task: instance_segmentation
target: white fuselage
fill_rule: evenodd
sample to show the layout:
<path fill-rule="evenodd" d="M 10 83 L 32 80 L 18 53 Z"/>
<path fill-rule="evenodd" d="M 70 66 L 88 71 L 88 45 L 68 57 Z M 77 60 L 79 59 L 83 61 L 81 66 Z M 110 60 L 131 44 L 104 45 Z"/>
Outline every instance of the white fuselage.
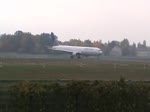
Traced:
<path fill-rule="evenodd" d="M 75 56 L 75 55 L 80 54 L 78 55 L 92 56 L 98 56 L 102 54 L 103 52 L 102 53 L 101 49 L 94 47 L 87 47 L 73 46 L 59 45 L 58 46 L 54 46 L 50 49 L 54 50 L 68 52 Z"/>

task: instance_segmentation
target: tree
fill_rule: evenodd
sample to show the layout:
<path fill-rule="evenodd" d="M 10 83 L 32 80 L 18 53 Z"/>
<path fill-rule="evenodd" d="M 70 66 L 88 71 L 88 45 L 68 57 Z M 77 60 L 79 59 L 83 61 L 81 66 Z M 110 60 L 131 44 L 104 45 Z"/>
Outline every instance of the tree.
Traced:
<path fill-rule="evenodd" d="M 50 46 L 51 42 L 51 38 L 50 34 L 46 33 L 43 33 L 39 36 L 41 37 L 40 42 L 40 43 L 42 47 L 49 46 Z"/>
<path fill-rule="evenodd" d="M 95 41 L 93 42 L 93 46 L 96 47 L 100 48 L 104 45 L 102 45 L 102 41 L 101 40 L 99 41 Z"/>
<path fill-rule="evenodd" d="M 20 44 L 23 34 L 23 32 L 21 31 L 16 31 L 14 34 L 14 44 L 16 51 L 20 51 L 19 50 L 21 46 L 21 44 Z"/>
<path fill-rule="evenodd" d="M 129 50 L 130 48 L 128 39 L 123 39 L 125 40 L 121 41 L 121 43 L 122 55 L 125 56 L 129 55 L 130 51 Z"/>
<path fill-rule="evenodd" d="M 110 55 L 110 53 L 115 46 L 119 46 L 120 42 L 116 41 L 114 41 L 106 43 L 101 47 L 105 55 Z"/>
<path fill-rule="evenodd" d="M 130 55 L 132 56 L 136 56 L 137 52 L 136 51 L 136 44 L 134 42 L 133 45 L 130 46 Z"/>
<path fill-rule="evenodd" d="M 115 47 L 115 46 L 119 46 L 120 42 L 116 41 L 112 41 L 109 45 L 111 49 Z"/>
<path fill-rule="evenodd" d="M 35 44 L 32 38 L 30 37 L 28 37 L 26 48 L 26 51 L 30 53 L 33 53 L 34 52 Z"/>
<path fill-rule="evenodd" d="M 146 47 L 146 41 L 144 39 L 143 43 L 143 47 L 147 48 Z"/>
<path fill-rule="evenodd" d="M 68 41 L 67 41 L 63 43 L 67 45 L 78 46 L 83 46 L 84 45 L 82 41 L 79 39 L 71 39 Z"/>
<path fill-rule="evenodd" d="M 142 45 L 139 41 L 138 45 L 138 49 L 142 50 L 146 50 L 147 49 L 146 42 L 144 39 L 143 43 Z"/>
<path fill-rule="evenodd" d="M 88 47 L 92 47 L 93 45 L 91 41 L 92 40 L 85 40 L 84 42 L 84 46 Z"/>

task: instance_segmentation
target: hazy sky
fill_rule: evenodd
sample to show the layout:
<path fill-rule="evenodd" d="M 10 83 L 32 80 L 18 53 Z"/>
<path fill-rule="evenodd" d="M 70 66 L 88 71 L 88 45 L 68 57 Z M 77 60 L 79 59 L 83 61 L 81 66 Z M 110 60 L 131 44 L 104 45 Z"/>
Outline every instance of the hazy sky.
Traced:
<path fill-rule="evenodd" d="M 101 40 L 105 42 L 109 40 L 116 40 L 120 41 L 124 38 L 128 38 L 131 42 L 135 41 L 136 42 L 143 42 L 143 40 L 147 40 L 148 45 L 150 45 L 150 0 L 0 0 L 0 34 L 7 33 L 13 33 L 18 30 L 21 30 L 25 32 L 30 32 L 33 34 L 39 34 L 43 32 L 49 33 L 54 32 L 58 36 L 60 41 L 68 40 L 74 38 L 83 40 L 87 39 L 94 40 Z"/>

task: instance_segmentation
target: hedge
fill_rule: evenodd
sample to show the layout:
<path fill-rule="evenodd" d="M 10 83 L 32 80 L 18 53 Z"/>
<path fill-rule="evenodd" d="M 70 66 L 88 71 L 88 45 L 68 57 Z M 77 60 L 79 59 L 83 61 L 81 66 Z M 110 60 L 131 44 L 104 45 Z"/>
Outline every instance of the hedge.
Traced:
<path fill-rule="evenodd" d="M 65 84 L 57 83 L 43 84 L 37 83 L 33 83 L 29 81 L 24 81 L 11 87 L 9 91 L 10 92 L 9 103 L 9 109 L 7 109 L 11 112 L 146 112 L 150 111 L 149 100 L 150 96 L 149 91 L 150 93 L 150 86 L 147 84 L 142 83 L 138 82 L 126 82 L 122 79 L 119 81 L 71 81 Z"/>

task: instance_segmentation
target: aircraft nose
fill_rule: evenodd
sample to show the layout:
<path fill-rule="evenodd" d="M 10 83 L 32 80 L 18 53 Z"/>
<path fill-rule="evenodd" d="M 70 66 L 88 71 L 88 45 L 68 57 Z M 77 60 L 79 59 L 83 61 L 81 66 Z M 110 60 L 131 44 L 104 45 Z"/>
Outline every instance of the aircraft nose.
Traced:
<path fill-rule="evenodd" d="M 103 53 L 100 49 L 99 54 L 103 54 Z"/>

